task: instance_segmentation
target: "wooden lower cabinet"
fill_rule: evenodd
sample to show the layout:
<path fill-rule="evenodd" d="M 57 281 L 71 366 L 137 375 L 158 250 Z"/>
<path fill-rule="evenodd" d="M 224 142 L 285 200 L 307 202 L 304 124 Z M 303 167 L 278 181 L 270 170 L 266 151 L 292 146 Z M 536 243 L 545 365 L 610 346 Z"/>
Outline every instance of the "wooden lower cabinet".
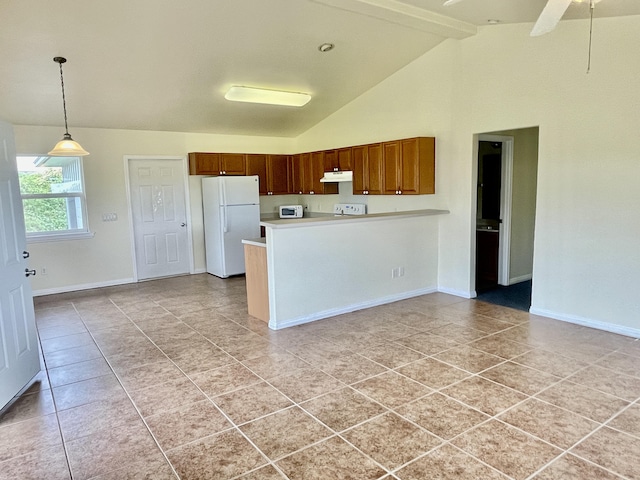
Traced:
<path fill-rule="evenodd" d="M 268 285 L 267 262 L 267 255 L 266 248 L 249 244 L 244 244 L 247 299 L 249 315 L 269 323 L 269 306 Z"/>

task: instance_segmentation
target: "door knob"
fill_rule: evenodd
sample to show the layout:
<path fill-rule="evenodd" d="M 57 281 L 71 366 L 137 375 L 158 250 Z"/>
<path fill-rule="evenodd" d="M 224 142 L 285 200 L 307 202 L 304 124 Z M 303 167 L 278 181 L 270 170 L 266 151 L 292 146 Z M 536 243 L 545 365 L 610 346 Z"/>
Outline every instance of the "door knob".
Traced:
<path fill-rule="evenodd" d="M 22 255 L 24 259 L 26 259 L 30 257 L 30 253 L 27 251 L 23 251 Z"/>
<path fill-rule="evenodd" d="M 182 222 L 180 226 L 183 227 L 187 226 L 186 225 L 186 223 Z"/>
<path fill-rule="evenodd" d="M 36 274 L 36 270 L 30 270 L 27 268 L 25 268 L 25 276 L 28 277 L 33 275 L 34 277 Z"/>

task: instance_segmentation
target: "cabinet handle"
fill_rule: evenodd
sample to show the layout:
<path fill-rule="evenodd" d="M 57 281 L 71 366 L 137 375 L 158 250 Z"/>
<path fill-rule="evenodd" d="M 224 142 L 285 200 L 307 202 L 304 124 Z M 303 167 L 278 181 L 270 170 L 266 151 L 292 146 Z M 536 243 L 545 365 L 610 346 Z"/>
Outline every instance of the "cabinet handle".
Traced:
<path fill-rule="evenodd" d="M 30 253 L 27 251 L 23 251 L 22 255 L 24 259 L 26 259 L 30 257 Z"/>
<path fill-rule="evenodd" d="M 25 268 L 25 277 L 34 276 L 36 275 L 36 270 L 30 270 L 27 268 Z"/>

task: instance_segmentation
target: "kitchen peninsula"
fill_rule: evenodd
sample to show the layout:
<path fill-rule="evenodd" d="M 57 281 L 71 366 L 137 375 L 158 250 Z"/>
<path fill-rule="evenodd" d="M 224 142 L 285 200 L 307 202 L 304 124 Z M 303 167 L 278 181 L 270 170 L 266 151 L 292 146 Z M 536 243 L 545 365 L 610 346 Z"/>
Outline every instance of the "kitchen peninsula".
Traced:
<path fill-rule="evenodd" d="M 247 289 L 249 313 L 268 322 L 271 329 L 279 329 L 432 292 L 437 291 L 438 241 L 439 218 L 448 210 L 418 210 L 355 216 L 341 216 L 262 221 L 266 235 L 265 239 L 245 240 L 245 253 L 247 264 Z M 256 252 L 259 259 L 260 264 L 255 264 Z M 266 267 L 266 275 L 258 273 Z"/>

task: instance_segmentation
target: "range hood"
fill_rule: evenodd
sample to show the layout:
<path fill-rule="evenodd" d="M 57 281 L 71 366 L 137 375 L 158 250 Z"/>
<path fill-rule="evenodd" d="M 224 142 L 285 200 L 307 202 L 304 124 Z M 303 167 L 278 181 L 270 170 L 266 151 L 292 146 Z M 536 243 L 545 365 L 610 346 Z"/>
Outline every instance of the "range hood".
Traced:
<path fill-rule="evenodd" d="M 334 171 L 332 172 L 325 172 L 324 177 L 319 180 L 323 183 L 346 182 L 351 182 L 353 179 L 353 171 Z"/>

